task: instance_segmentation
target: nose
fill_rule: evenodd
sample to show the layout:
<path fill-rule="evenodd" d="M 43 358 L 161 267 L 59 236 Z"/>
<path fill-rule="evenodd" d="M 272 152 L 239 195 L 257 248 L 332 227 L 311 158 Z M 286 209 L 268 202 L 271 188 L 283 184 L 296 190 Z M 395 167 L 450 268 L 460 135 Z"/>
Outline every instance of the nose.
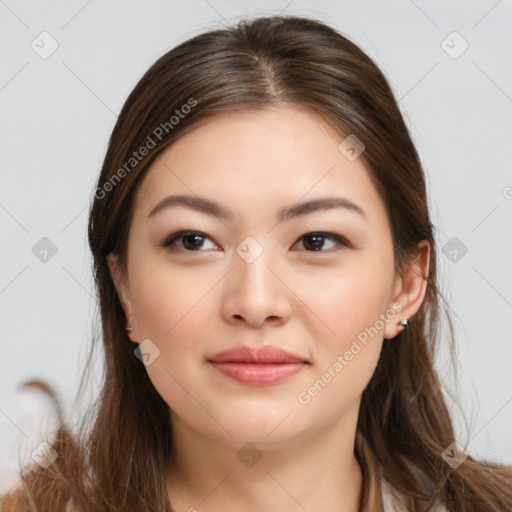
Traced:
<path fill-rule="evenodd" d="M 235 253 L 233 267 L 226 277 L 225 295 L 222 300 L 223 314 L 226 320 L 232 323 L 245 322 L 253 327 L 259 327 L 265 323 L 271 323 L 276 326 L 289 320 L 292 310 L 291 298 L 293 295 L 277 265 L 266 250 L 254 261 L 249 263 Z"/>

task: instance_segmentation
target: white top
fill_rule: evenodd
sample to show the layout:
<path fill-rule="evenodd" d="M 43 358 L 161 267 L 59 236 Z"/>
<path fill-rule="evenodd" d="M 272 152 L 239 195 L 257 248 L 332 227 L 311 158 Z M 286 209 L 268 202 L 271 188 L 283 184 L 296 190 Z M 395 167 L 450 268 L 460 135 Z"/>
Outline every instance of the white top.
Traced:
<path fill-rule="evenodd" d="M 382 494 L 383 512 L 408 512 L 403 500 L 404 496 L 397 491 L 388 484 L 386 480 L 382 478 Z M 431 512 L 448 512 L 445 506 L 441 504 L 437 504 L 437 506 L 431 509 Z"/>

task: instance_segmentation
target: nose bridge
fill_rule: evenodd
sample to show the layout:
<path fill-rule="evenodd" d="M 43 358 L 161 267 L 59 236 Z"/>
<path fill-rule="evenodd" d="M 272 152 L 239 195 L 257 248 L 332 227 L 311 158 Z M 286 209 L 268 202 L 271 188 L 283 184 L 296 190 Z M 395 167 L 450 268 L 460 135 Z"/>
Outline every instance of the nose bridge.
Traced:
<path fill-rule="evenodd" d="M 274 257 L 273 259 L 270 247 L 266 247 L 252 237 L 247 237 L 244 241 L 240 243 L 236 249 L 236 254 L 234 257 L 234 276 L 237 282 L 237 287 L 241 292 L 246 293 L 254 298 L 269 294 L 272 294 L 273 281 L 275 277 L 268 267 L 272 268 Z"/>
<path fill-rule="evenodd" d="M 285 317 L 289 312 L 289 305 L 287 300 L 286 287 L 277 276 L 278 270 L 277 260 L 272 253 L 270 247 L 266 247 L 252 237 L 248 237 L 239 244 L 233 257 L 233 269 L 230 273 L 228 292 L 229 296 L 225 302 L 227 309 L 226 313 L 231 317 L 236 316 L 245 318 L 249 323 L 259 324 L 269 317 Z"/>

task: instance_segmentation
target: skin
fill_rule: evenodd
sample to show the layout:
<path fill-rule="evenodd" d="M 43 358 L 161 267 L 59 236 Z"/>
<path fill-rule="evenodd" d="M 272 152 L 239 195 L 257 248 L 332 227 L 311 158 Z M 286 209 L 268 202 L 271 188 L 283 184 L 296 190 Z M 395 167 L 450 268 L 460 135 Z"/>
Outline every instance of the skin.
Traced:
<path fill-rule="evenodd" d="M 108 256 L 111 272 L 133 332 L 128 335 L 136 343 L 149 338 L 161 352 L 146 369 L 153 384 L 170 407 L 175 454 L 168 471 L 168 488 L 175 510 L 244 511 L 264 510 L 357 512 L 361 498 L 362 474 L 353 452 L 360 398 L 376 367 L 383 343 L 391 343 L 399 331 L 398 320 L 415 315 L 424 298 L 429 260 L 428 242 L 418 244 L 418 257 L 402 277 L 394 275 L 392 237 L 384 203 L 371 182 L 363 155 L 351 162 L 337 149 L 343 138 L 314 113 L 291 106 L 260 112 L 224 112 L 199 125 L 167 148 L 152 165 L 137 192 L 129 237 L 127 269 L 119 269 L 115 253 Z M 301 372 L 276 384 L 256 387 L 242 384 L 222 375 L 206 361 L 211 355 L 238 345 L 274 344 L 310 362 Z M 309 389 L 363 331 L 394 306 L 401 308 L 318 394 L 306 404 L 298 402 L 298 394 Z M 367 217 L 343 208 L 321 210 L 280 223 L 275 219 L 278 209 L 324 196 L 343 196 L 360 205 Z M 176 205 L 148 219 L 151 209 L 170 193 L 206 197 L 234 211 L 230 221 Z M 235 250 L 248 235 L 262 247 L 263 253 L 249 264 Z M 174 251 L 161 245 L 182 228 L 201 232 L 205 238 L 175 241 Z M 328 238 L 320 239 L 318 252 L 313 241 L 303 235 L 317 231 L 333 233 L 348 239 L 350 246 L 342 246 Z M 256 446 L 253 456 L 262 456 L 255 464 L 245 464 L 236 456 L 248 441 Z"/>

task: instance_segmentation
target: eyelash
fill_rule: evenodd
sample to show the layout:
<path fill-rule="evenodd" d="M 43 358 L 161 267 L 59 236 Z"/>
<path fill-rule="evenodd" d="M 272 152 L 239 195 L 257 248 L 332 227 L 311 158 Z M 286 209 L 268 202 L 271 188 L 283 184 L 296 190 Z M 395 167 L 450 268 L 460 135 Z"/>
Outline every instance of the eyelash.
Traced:
<path fill-rule="evenodd" d="M 202 238 L 209 238 L 206 234 L 198 231 L 186 230 L 182 230 L 173 234 L 161 244 L 162 247 L 172 252 L 177 252 L 181 250 L 184 252 L 205 252 L 200 250 L 194 251 L 195 250 L 179 249 L 172 245 L 177 241 L 184 238 L 187 236 L 196 235 Z M 325 238 L 335 243 L 339 246 L 352 247 L 351 243 L 343 237 L 332 233 L 320 231 L 318 232 L 309 232 L 301 236 L 294 244 L 307 237 L 314 237 Z M 312 250 L 310 251 L 306 250 L 306 252 L 314 253 L 331 252 L 330 250 L 322 250 L 316 251 Z"/>

